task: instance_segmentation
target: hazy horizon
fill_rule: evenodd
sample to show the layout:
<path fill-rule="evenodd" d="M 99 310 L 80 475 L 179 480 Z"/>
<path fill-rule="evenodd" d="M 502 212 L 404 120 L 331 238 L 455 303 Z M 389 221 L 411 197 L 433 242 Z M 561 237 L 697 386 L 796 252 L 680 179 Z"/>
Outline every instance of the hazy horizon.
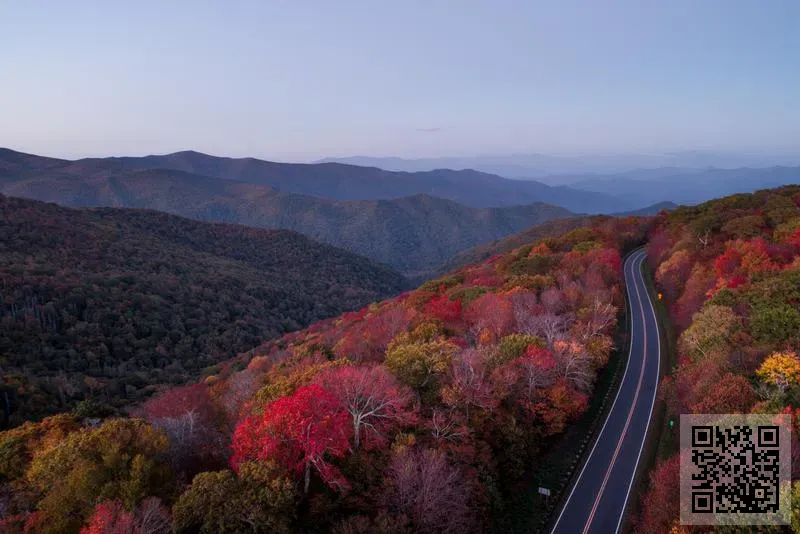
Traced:
<path fill-rule="evenodd" d="M 353 156 L 417 158 L 542 154 L 575 155 L 665 153 L 692 150 L 757 154 L 800 154 L 800 70 L 799 4 L 788 0 L 765 4 L 740 1 L 678 2 L 648 5 L 634 0 L 608 2 L 599 10 L 594 2 L 467 2 L 454 11 L 443 1 L 388 4 L 360 1 L 292 3 L 198 1 L 187 7 L 148 0 L 129 5 L 91 0 L 60 3 L 33 1 L 5 6 L 0 21 L 0 59 L 9 75 L 0 86 L 0 98 L 9 105 L 0 124 L 0 145 L 27 152 L 65 158 L 160 154 L 190 149 L 223 156 L 302 162 Z"/>

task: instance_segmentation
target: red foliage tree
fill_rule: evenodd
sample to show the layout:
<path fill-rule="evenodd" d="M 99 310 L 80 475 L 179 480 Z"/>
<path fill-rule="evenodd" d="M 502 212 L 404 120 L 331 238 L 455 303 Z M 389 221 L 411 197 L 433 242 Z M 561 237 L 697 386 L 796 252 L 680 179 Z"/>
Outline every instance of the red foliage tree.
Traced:
<path fill-rule="evenodd" d="M 299 388 L 293 395 L 280 398 L 268 405 L 263 414 L 250 416 L 238 425 L 233 436 L 232 448 L 234 453 L 230 463 L 236 471 L 243 462 L 253 460 L 273 460 L 293 471 L 304 475 L 304 493 L 308 492 L 312 467 L 316 470 L 324 481 L 333 488 L 347 489 L 348 484 L 336 467 L 327 462 L 326 457 L 343 457 L 348 448 L 352 429 L 348 414 L 336 396 L 317 383 Z"/>
<path fill-rule="evenodd" d="M 117 501 L 106 501 L 97 505 L 94 513 L 90 519 L 88 525 L 81 530 L 81 534 L 135 534 L 133 519 L 133 515 L 125 510 L 121 502 Z"/>
<path fill-rule="evenodd" d="M 612 282 L 620 277 L 622 272 L 622 261 L 619 252 L 612 248 L 603 248 L 589 251 L 587 258 L 593 268 L 598 269 L 602 275 L 604 280 L 608 283 Z"/>
<path fill-rule="evenodd" d="M 467 314 L 468 321 L 476 333 L 487 332 L 496 338 L 502 337 L 510 332 L 514 322 L 514 318 L 510 301 L 506 297 L 493 293 L 487 293 L 475 300 L 470 307 Z"/>
<path fill-rule="evenodd" d="M 656 272 L 656 280 L 668 300 L 673 302 L 677 299 L 681 292 L 692 268 L 692 259 L 690 253 L 686 250 L 678 250 L 659 266 Z"/>
<path fill-rule="evenodd" d="M 652 234 L 646 247 L 647 253 L 647 259 L 652 269 L 656 269 L 663 260 L 665 255 L 672 245 L 672 241 L 668 233 L 662 229 L 656 231 Z"/>
<path fill-rule="evenodd" d="M 383 366 L 376 364 L 356 367 L 350 366 L 331 369 L 322 372 L 315 378 L 315 382 L 321 385 L 336 397 L 352 419 L 354 448 L 359 449 L 362 442 L 362 434 L 366 434 L 365 444 L 370 445 L 379 445 L 385 443 L 391 429 L 397 425 L 413 421 L 415 414 L 412 404 L 412 395 L 409 389 L 399 384 L 396 378 Z"/>
<path fill-rule="evenodd" d="M 719 287 L 731 287 L 731 284 L 740 285 L 744 283 L 756 273 L 774 270 L 778 268 L 772 258 L 773 254 L 777 254 L 777 250 L 769 246 L 764 239 L 759 237 L 748 241 L 738 240 L 728 242 L 724 253 L 717 257 L 714 264 L 717 275 L 720 280 Z"/>
<path fill-rule="evenodd" d="M 678 520 L 680 495 L 680 455 L 675 455 L 655 468 L 650 475 L 650 488 L 643 501 L 643 509 L 636 526 L 636 532 L 644 534 L 662 534 L 670 531 Z"/>
<path fill-rule="evenodd" d="M 800 248 L 800 227 L 791 234 L 786 238 L 786 243 L 796 248 Z"/>
<path fill-rule="evenodd" d="M 439 319 L 446 324 L 451 324 L 460 321 L 462 317 L 462 304 L 461 300 L 450 300 L 449 296 L 445 295 L 441 295 L 430 300 L 425 306 L 423 310 L 425 314 Z"/>
<path fill-rule="evenodd" d="M 208 387 L 203 382 L 192 385 L 172 388 L 146 402 L 140 409 L 140 414 L 154 426 L 162 430 L 170 439 L 170 456 L 173 467 L 180 472 L 192 470 L 208 460 L 218 452 L 221 437 L 213 404 Z"/>
<path fill-rule="evenodd" d="M 158 498 L 151 497 L 144 500 L 134 512 L 127 512 L 120 501 L 104 501 L 95 506 L 95 510 L 87 525 L 81 529 L 81 534 L 167 534 L 171 529 L 171 524 L 169 512 L 161 503 Z"/>
<path fill-rule="evenodd" d="M 711 270 L 700 265 L 696 265 L 693 269 L 686 283 L 683 294 L 677 300 L 673 308 L 673 315 L 678 326 L 682 329 L 687 328 L 691 322 L 692 316 L 700 309 L 707 298 L 707 293 L 715 286 L 715 278 Z"/>
<path fill-rule="evenodd" d="M 559 379 L 553 386 L 545 390 L 545 399 L 533 405 L 535 412 L 544 424 L 544 431 L 547 436 L 563 432 L 567 422 L 581 415 L 588 408 L 588 396 L 574 389 L 563 379 Z"/>
<path fill-rule="evenodd" d="M 149 420 L 154 420 L 167 417 L 178 417 L 189 412 L 194 412 L 210 417 L 212 416 L 212 407 L 207 386 L 201 383 L 191 385 L 171 388 L 146 402 L 142 407 L 143 416 Z"/>
<path fill-rule="evenodd" d="M 524 382 L 524 387 L 528 398 L 532 399 L 539 388 L 551 386 L 555 376 L 557 363 L 555 357 L 552 352 L 546 349 L 530 345 L 525 354 L 514 362 L 521 370 L 521 377 Z"/>
<path fill-rule="evenodd" d="M 713 384 L 713 393 L 702 398 L 692 408 L 693 412 L 698 414 L 713 413 L 747 413 L 756 401 L 756 395 L 749 381 L 744 377 L 727 373 Z"/>

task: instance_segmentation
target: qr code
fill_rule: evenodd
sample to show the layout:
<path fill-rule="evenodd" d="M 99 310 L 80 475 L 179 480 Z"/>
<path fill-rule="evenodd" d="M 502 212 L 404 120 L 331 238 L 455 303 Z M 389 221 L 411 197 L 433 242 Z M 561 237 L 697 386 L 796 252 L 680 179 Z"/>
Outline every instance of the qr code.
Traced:
<path fill-rule="evenodd" d="M 790 491 L 791 423 L 789 415 L 681 415 L 681 523 L 698 525 L 723 524 L 787 524 L 790 512 Z"/>

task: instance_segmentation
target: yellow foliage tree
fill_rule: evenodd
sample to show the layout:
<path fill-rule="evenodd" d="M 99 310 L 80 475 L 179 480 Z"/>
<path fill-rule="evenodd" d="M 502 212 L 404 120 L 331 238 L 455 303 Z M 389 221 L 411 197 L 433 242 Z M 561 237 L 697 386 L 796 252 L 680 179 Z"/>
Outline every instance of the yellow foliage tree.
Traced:
<path fill-rule="evenodd" d="M 776 352 L 769 356 L 762 364 L 756 373 L 759 378 L 775 386 L 783 393 L 790 385 L 794 385 L 800 383 L 800 358 L 793 352 Z"/>

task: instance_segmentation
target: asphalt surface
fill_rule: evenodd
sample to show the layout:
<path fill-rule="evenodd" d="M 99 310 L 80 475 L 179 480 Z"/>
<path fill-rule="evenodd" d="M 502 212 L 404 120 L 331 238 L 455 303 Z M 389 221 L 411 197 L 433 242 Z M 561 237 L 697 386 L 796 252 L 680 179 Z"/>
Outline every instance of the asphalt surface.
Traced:
<path fill-rule="evenodd" d="M 594 533 L 609 534 L 620 530 L 635 475 L 649 428 L 658 385 L 660 361 L 660 336 L 654 308 L 643 279 L 642 270 L 645 254 L 640 248 L 628 256 L 624 266 L 626 289 L 631 315 L 631 333 L 629 357 L 619 389 L 603 427 L 559 515 L 552 532 L 560 534 Z"/>

